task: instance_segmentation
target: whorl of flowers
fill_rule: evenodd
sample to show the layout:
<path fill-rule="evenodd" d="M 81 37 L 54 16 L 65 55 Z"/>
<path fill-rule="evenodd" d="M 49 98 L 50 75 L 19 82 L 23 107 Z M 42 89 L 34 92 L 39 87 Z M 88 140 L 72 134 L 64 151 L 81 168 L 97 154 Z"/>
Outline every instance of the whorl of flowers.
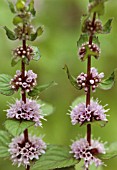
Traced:
<path fill-rule="evenodd" d="M 29 61 L 32 59 L 33 59 L 33 50 L 30 46 L 26 46 L 26 50 L 24 50 L 22 46 L 17 47 L 13 52 L 13 54 L 17 59 L 17 57 L 22 58 L 22 59 L 26 57 Z"/>
<path fill-rule="evenodd" d="M 94 57 L 98 58 L 96 57 L 99 56 L 100 52 L 100 49 L 97 44 L 91 43 L 93 44 L 89 44 L 89 42 L 86 42 L 85 44 L 84 42 L 80 48 L 79 47 L 78 54 L 80 58 L 80 60 L 83 60 L 85 55 L 87 51 L 87 47 L 88 48 L 93 52 L 94 52 L 93 56 L 94 54 Z"/>
<path fill-rule="evenodd" d="M 42 139 L 38 137 L 32 136 L 29 135 L 29 137 L 28 141 L 25 141 L 24 139 L 24 135 L 20 135 L 20 136 L 13 138 L 11 143 L 9 145 L 9 150 L 11 158 L 12 161 L 14 165 L 17 165 L 18 163 L 18 167 L 21 165 L 25 166 L 26 168 L 29 164 L 30 166 L 30 161 L 32 161 L 36 159 L 37 161 L 41 155 L 45 153 L 46 148 L 46 144 L 45 143 Z"/>
<path fill-rule="evenodd" d="M 71 150 L 70 153 L 73 153 L 75 158 L 79 160 L 82 159 L 84 159 L 84 169 L 87 170 L 88 167 L 89 169 L 89 164 L 90 166 L 93 162 L 97 167 L 104 164 L 103 163 L 99 158 L 95 157 L 96 156 L 99 154 L 105 154 L 105 151 L 104 144 L 99 142 L 98 140 L 91 140 L 91 146 L 89 146 L 89 144 L 85 138 L 81 138 L 81 139 L 74 142 L 73 143 L 71 146 Z"/>
<path fill-rule="evenodd" d="M 85 103 L 81 103 L 77 105 L 71 110 L 70 115 L 72 124 L 74 125 L 78 123 L 81 125 L 88 122 L 99 121 L 108 121 L 106 117 L 105 111 L 106 113 L 108 110 L 109 109 L 105 110 L 103 106 L 98 103 L 98 101 L 95 101 L 91 100 L 90 106 L 89 104 L 86 108 L 86 104 Z"/>
<path fill-rule="evenodd" d="M 88 78 L 87 74 L 83 73 L 82 73 L 77 77 L 77 81 L 78 85 L 82 90 L 83 87 L 86 93 L 88 91 L 88 87 L 91 86 L 92 87 L 92 91 L 95 92 L 96 87 L 98 87 L 98 85 L 101 81 L 103 77 L 104 79 L 104 73 L 103 72 L 99 74 L 100 73 L 98 73 L 96 68 L 92 67 L 90 71 L 90 75 Z"/>
<path fill-rule="evenodd" d="M 20 88 L 22 88 L 22 92 L 23 90 L 27 90 L 25 91 L 28 92 L 33 89 L 33 88 L 36 84 L 36 82 L 37 74 L 33 73 L 33 71 L 31 70 L 25 71 L 25 76 L 23 80 L 22 78 L 22 74 L 20 70 L 18 70 L 17 69 L 16 74 L 13 79 L 11 79 L 10 85 L 11 83 L 11 88 L 15 90 L 16 91 Z"/>
<path fill-rule="evenodd" d="M 42 126 L 41 119 L 45 119 L 44 118 L 42 114 L 41 105 L 39 104 L 37 104 L 36 100 L 32 100 L 27 98 L 26 101 L 26 103 L 23 102 L 25 101 L 20 100 L 16 100 L 15 104 L 10 104 L 10 108 L 8 109 L 7 110 L 7 118 L 14 118 L 20 120 L 31 120 L 35 122 L 35 126 Z"/>

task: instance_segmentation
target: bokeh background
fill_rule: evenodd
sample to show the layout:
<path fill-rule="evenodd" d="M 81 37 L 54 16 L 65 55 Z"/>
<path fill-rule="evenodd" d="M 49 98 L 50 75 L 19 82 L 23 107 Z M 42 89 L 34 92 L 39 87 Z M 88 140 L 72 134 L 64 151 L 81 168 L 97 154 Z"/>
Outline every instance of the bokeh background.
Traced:
<path fill-rule="evenodd" d="M 72 87 L 68 80 L 66 75 L 62 68 L 67 64 L 72 74 L 76 76 L 81 72 L 86 70 L 86 62 L 80 62 L 77 55 L 77 47 L 76 43 L 79 37 L 80 33 L 80 19 L 83 14 L 86 13 L 87 9 L 88 0 L 35 0 L 35 5 L 37 12 L 37 18 L 33 21 L 36 27 L 39 25 L 44 25 L 45 29 L 44 33 L 37 41 L 32 43 L 33 45 L 37 45 L 39 48 L 42 56 L 39 62 L 31 62 L 30 66 L 26 69 L 33 69 L 38 75 L 38 80 L 39 84 L 45 84 L 54 80 L 58 83 L 58 86 L 53 87 L 43 92 L 40 96 L 40 98 L 47 102 L 51 103 L 54 106 L 55 110 L 53 114 L 47 118 L 47 121 L 43 122 L 43 128 L 37 130 L 36 134 L 45 134 L 44 140 L 48 143 L 55 144 L 71 145 L 71 139 L 75 139 L 80 133 L 83 137 L 86 132 L 86 127 L 72 126 L 70 120 L 69 116 L 66 114 L 70 108 L 70 103 L 78 96 L 80 96 L 85 93 L 82 91 L 78 91 Z M 99 72 L 104 72 L 107 77 L 117 66 L 117 9 L 117 0 L 110 0 L 106 5 L 105 15 L 101 18 L 105 24 L 108 18 L 114 18 L 111 34 L 107 35 L 103 35 L 99 36 L 101 44 L 101 56 L 98 60 L 92 59 L 92 66 L 95 66 Z M 16 69 L 20 69 L 20 64 L 12 68 L 10 65 L 12 55 L 11 54 L 11 50 L 15 48 L 20 42 L 16 41 L 14 42 L 7 39 L 5 32 L 2 28 L 2 26 L 6 25 L 12 29 L 14 28 L 12 22 L 13 15 L 10 11 L 7 4 L 6 0 L 0 0 L 0 23 L 1 27 L 0 31 L 0 73 L 2 73 L 14 75 L 16 70 Z M 115 86 L 109 91 L 105 91 L 98 89 L 96 91 L 93 95 L 96 99 L 98 97 L 102 104 L 104 105 L 108 103 L 110 109 L 109 114 L 109 123 L 103 128 L 93 125 L 92 130 L 93 136 L 96 138 L 100 137 L 104 141 L 112 142 L 117 141 L 117 85 L 115 82 Z M 4 130 L 4 122 L 6 119 L 6 114 L 5 110 L 8 108 L 8 102 L 12 102 L 12 97 L 8 97 L 0 95 L 0 128 Z M 117 170 L 117 158 L 115 158 L 104 162 L 108 165 L 102 169 L 106 170 Z M 12 166 L 10 161 L 1 159 L 0 162 L 0 169 L 3 170 L 9 169 L 10 170 L 16 170 L 17 167 Z M 13 97 L 18 97 L 20 96 L 15 94 Z M 25 168 L 20 168 L 18 169 L 22 170 Z"/>

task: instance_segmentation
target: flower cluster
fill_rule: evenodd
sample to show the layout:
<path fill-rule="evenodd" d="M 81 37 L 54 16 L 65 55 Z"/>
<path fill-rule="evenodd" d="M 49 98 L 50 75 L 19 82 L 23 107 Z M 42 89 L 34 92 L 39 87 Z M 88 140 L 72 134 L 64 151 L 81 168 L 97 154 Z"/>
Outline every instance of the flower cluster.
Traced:
<path fill-rule="evenodd" d="M 91 49 L 89 50 L 93 52 L 93 56 L 97 58 L 97 55 L 98 57 L 100 53 L 100 49 L 97 44 L 91 43 L 93 44 L 89 44 L 89 42 L 87 42 L 83 44 L 82 45 L 79 49 L 78 52 L 78 54 L 82 62 L 87 51 L 87 49 Z"/>
<path fill-rule="evenodd" d="M 7 110 L 7 118 L 14 118 L 20 120 L 31 120 L 35 122 L 35 126 L 42 126 L 42 124 L 40 120 L 45 118 L 43 117 L 42 113 L 41 106 L 40 104 L 36 104 L 38 103 L 34 100 L 28 99 L 27 97 L 26 102 L 25 104 L 24 101 L 20 100 L 16 100 L 16 103 L 14 104 L 10 104 L 10 108 L 8 109 Z"/>
<path fill-rule="evenodd" d="M 92 22 L 89 18 L 85 23 L 85 27 L 83 31 L 85 32 L 89 31 L 87 32 L 92 33 L 101 32 L 103 28 L 102 26 L 102 22 L 100 20 L 96 20 L 92 26 Z"/>
<path fill-rule="evenodd" d="M 39 159 L 40 155 L 44 154 L 46 149 L 46 145 L 41 138 L 33 136 L 29 136 L 28 142 L 27 140 L 25 143 L 24 138 L 24 136 L 22 135 L 19 136 L 14 138 L 13 137 L 12 141 L 9 145 L 9 150 L 13 164 L 18 164 L 18 168 L 20 165 L 24 165 L 26 168 L 29 164 L 30 166 L 30 161 L 32 161 L 36 159 Z"/>
<path fill-rule="evenodd" d="M 108 110 L 109 109 L 105 110 L 103 106 L 98 103 L 98 101 L 95 101 L 91 100 L 90 106 L 89 104 L 86 108 L 86 104 L 85 103 L 81 103 L 75 106 L 72 110 L 70 114 L 72 124 L 74 125 L 78 123 L 81 125 L 88 122 L 97 121 L 108 121 L 106 117 L 105 111 L 106 113 Z"/>
<path fill-rule="evenodd" d="M 20 87 L 22 89 L 22 93 L 25 89 L 26 91 L 27 92 L 28 92 L 33 89 L 33 88 L 36 84 L 36 82 L 37 74 L 33 73 L 33 71 L 31 70 L 25 71 L 25 76 L 26 77 L 22 78 L 22 74 L 20 70 L 18 70 L 17 69 L 16 74 L 13 79 L 11 79 L 10 85 L 11 83 L 11 88 L 15 90 L 16 92 Z"/>
<path fill-rule="evenodd" d="M 104 73 L 103 72 L 99 74 L 100 73 L 98 73 L 96 68 L 92 67 L 90 71 L 90 75 L 88 78 L 87 74 L 83 73 L 82 73 L 77 77 L 77 81 L 78 85 L 82 90 L 83 87 L 86 93 L 88 91 L 88 87 L 91 86 L 92 87 L 92 91 L 95 92 L 96 87 L 98 87 L 98 85 L 101 81 L 104 76 Z"/>
<path fill-rule="evenodd" d="M 75 158 L 79 160 L 82 159 L 84 159 L 84 164 L 85 170 L 88 170 L 86 169 L 90 166 L 88 165 L 91 165 L 93 162 L 97 167 L 104 164 L 103 163 L 99 158 L 95 157 L 96 156 L 99 154 L 105 154 L 105 151 L 104 144 L 99 142 L 98 140 L 91 140 L 91 146 L 89 146 L 89 144 L 85 138 L 81 138 L 80 140 L 74 142 L 71 146 L 71 152 L 69 153 L 73 153 Z"/>
<path fill-rule="evenodd" d="M 26 50 L 24 50 L 22 46 L 18 47 L 13 51 L 14 56 L 16 57 L 25 58 L 25 57 L 30 61 L 32 58 L 33 60 L 33 49 L 29 46 L 26 47 Z"/>

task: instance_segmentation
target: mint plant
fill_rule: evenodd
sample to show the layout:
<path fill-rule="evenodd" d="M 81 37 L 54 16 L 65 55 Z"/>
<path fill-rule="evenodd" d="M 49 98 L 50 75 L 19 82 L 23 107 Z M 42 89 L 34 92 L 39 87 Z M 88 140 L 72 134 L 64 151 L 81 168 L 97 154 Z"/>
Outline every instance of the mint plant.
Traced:
<path fill-rule="evenodd" d="M 102 88 L 100 89 L 106 90 L 111 89 L 114 84 L 115 78 L 115 72 L 112 73 L 108 78 L 104 79 L 104 72 L 98 73 L 98 69 L 92 66 L 91 62 L 93 58 L 99 59 L 101 54 L 100 43 L 98 38 L 98 34 L 107 34 L 111 32 L 111 27 L 112 19 L 110 19 L 103 25 L 102 20 L 101 22 L 100 16 L 104 14 L 104 9 L 106 0 L 89 0 L 88 9 L 88 13 L 82 17 L 82 33 L 77 43 L 78 49 L 78 54 L 79 58 L 82 62 L 86 61 L 87 63 L 86 73 L 83 72 L 78 75 L 77 78 L 71 75 L 67 65 L 65 65 L 64 70 L 66 71 L 68 78 L 73 86 L 78 90 L 84 90 L 85 96 L 76 99 L 72 104 L 70 112 L 70 116 L 72 125 L 79 124 L 81 126 L 86 126 L 87 128 L 86 137 L 78 139 L 72 143 L 70 152 L 76 160 L 83 160 L 84 164 L 82 169 L 88 170 L 90 169 L 90 165 L 94 164 L 96 167 L 104 165 L 104 159 L 108 159 L 116 155 L 116 150 L 115 152 L 108 147 L 106 142 L 104 143 L 98 140 L 92 139 L 92 134 L 91 132 L 93 124 L 97 122 L 102 126 L 105 126 L 108 121 L 108 115 L 107 113 L 109 110 L 106 105 L 102 106 L 99 100 L 92 98 L 92 92 L 95 92 L 97 87 Z M 114 142 L 111 146 L 116 144 Z"/>

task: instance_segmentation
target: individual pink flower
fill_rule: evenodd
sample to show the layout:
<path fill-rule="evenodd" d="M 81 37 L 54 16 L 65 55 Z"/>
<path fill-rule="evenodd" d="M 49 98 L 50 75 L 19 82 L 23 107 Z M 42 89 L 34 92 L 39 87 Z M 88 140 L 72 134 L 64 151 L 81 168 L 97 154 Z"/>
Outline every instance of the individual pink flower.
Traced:
<path fill-rule="evenodd" d="M 98 103 L 98 101 L 95 101 L 91 100 L 90 106 L 89 104 L 86 108 L 86 104 L 85 103 L 81 103 L 77 105 L 71 110 L 70 115 L 72 124 L 74 125 L 78 123 L 81 125 L 88 122 L 99 121 L 106 121 L 106 122 L 108 121 L 106 117 L 108 116 L 104 113 L 106 112 L 110 109 L 105 110 L 103 106 Z"/>
<path fill-rule="evenodd" d="M 33 71 L 31 70 L 25 71 L 25 76 L 22 81 L 22 74 L 20 70 L 18 70 L 17 69 L 16 74 L 13 79 L 11 79 L 10 85 L 11 83 L 11 88 L 15 90 L 16 91 L 20 88 L 23 90 L 21 91 L 26 90 L 26 92 L 28 92 L 33 89 L 34 85 L 35 87 L 36 85 L 37 74 L 33 73 Z"/>
<path fill-rule="evenodd" d="M 36 100 L 32 100 L 27 98 L 26 101 L 26 103 L 23 102 L 25 101 L 20 100 L 16 100 L 15 104 L 10 104 L 10 108 L 8 109 L 7 110 L 7 118 L 14 118 L 20 120 L 30 120 L 34 121 L 36 126 L 42 126 L 41 119 L 45 119 L 44 118 L 42 114 L 41 105 L 39 104 L 37 104 Z"/>
<path fill-rule="evenodd" d="M 73 143 L 71 146 L 71 149 L 70 153 L 74 154 L 74 157 L 79 160 L 82 159 L 84 160 L 84 170 L 88 170 L 86 169 L 89 168 L 89 164 L 90 166 L 93 162 L 94 163 L 96 167 L 97 167 L 104 164 L 98 157 L 97 159 L 97 155 L 100 154 L 105 154 L 106 152 L 104 146 L 106 144 L 101 143 L 97 140 L 91 140 L 91 146 L 89 146 L 89 144 L 85 138 L 81 138 L 81 139 L 74 142 Z"/>
<path fill-rule="evenodd" d="M 103 72 L 99 73 L 98 73 L 96 68 L 92 67 L 90 71 L 90 75 L 88 78 L 87 74 L 83 73 L 82 73 L 77 77 L 77 81 L 78 85 L 82 90 L 83 87 L 86 93 L 88 91 L 88 87 L 91 86 L 92 87 L 92 91 L 95 92 L 96 87 L 98 87 L 98 85 L 102 80 L 103 77 L 104 79 L 104 73 Z"/>
<path fill-rule="evenodd" d="M 30 166 L 30 161 L 32 161 L 36 159 L 37 161 L 41 155 L 44 154 L 47 147 L 44 141 L 40 138 L 35 136 L 30 136 L 29 134 L 29 138 L 27 142 L 25 142 L 23 133 L 22 135 L 19 136 L 12 139 L 12 141 L 9 145 L 9 150 L 11 157 L 11 159 L 14 165 L 18 164 L 18 168 L 21 165 L 25 166 L 26 168 L 29 164 Z"/>

